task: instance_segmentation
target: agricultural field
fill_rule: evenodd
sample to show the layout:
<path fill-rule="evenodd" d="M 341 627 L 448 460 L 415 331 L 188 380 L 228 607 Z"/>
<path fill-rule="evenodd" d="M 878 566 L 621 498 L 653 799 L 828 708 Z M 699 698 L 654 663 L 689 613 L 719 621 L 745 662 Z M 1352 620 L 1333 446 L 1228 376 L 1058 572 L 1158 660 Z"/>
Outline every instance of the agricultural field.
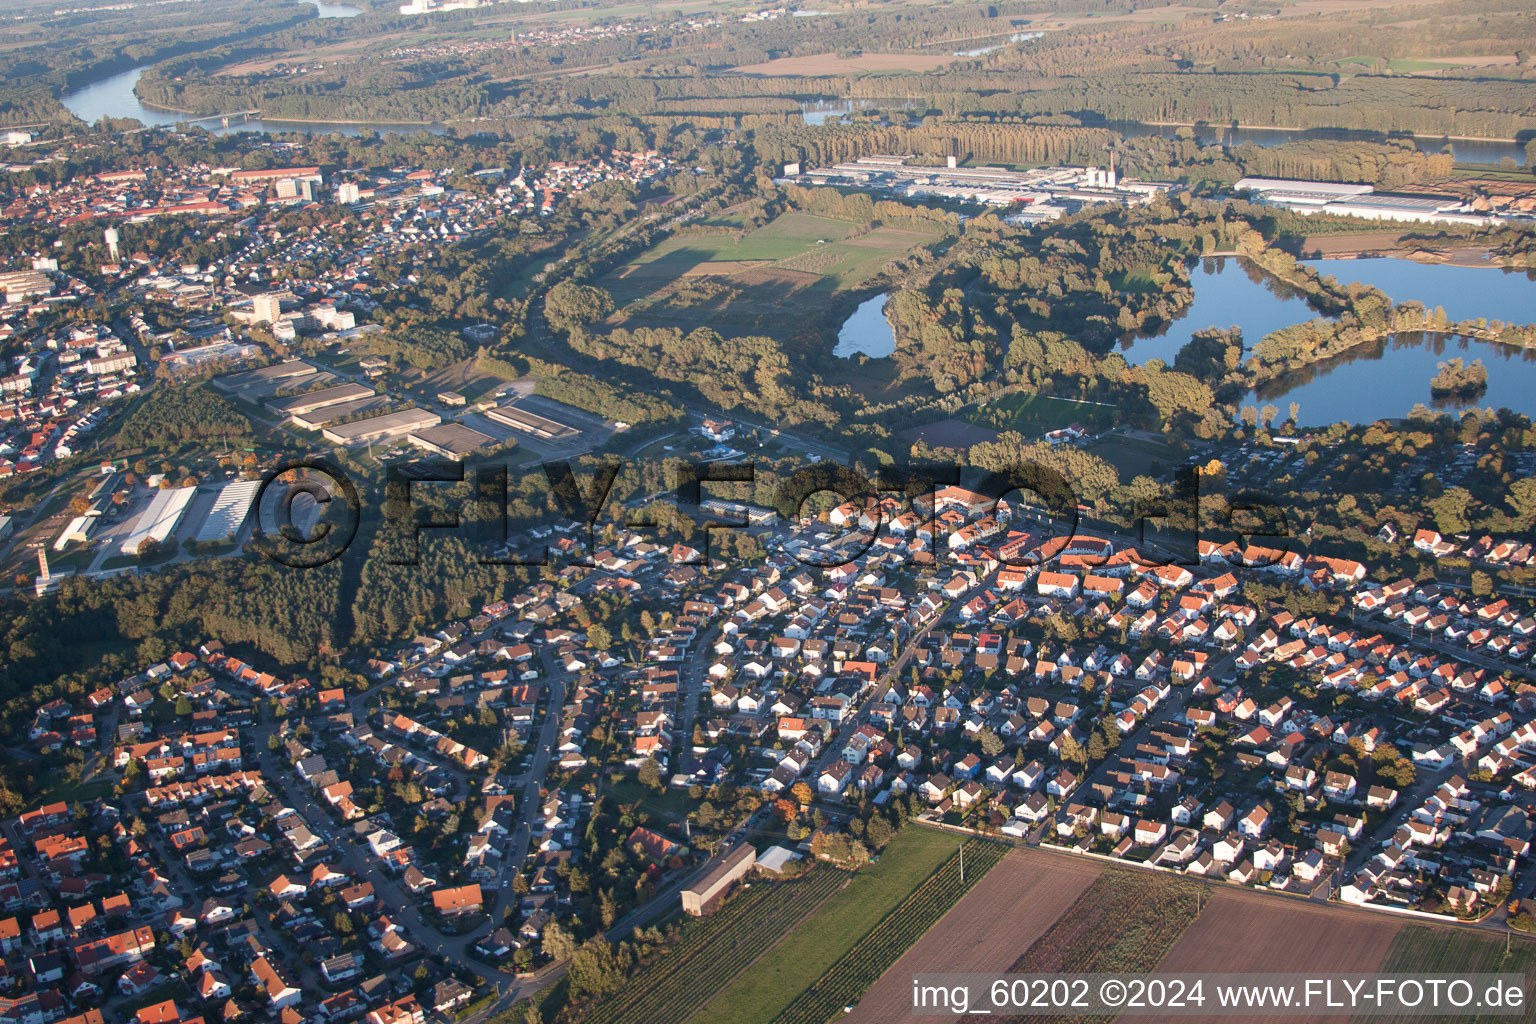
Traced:
<path fill-rule="evenodd" d="M 900 832 L 882 852 L 877 862 L 860 869 L 850 883 L 824 902 L 816 912 L 805 917 L 753 967 L 714 995 L 687 1024 L 769 1024 L 790 1008 L 798 996 L 823 975 L 949 859 L 955 857 L 960 842 L 954 835 L 911 825 Z"/>
<path fill-rule="evenodd" d="M 1536 1021 L 1536 1006 L 1532 1006 L 1530 982 L 1536 973 L 1536 941 L 1516 937 L 1511 944 L 1509 954 L 1505 955 L 1505 940 L 1499 935 L 1482 933 L 1466 928 L 1438 927 L 1414 924 L 1399 927 L 1379 969 L 1386 973 L 1442 973 L 1453 974 L 1476 973 L 1519 973 L 1527 976 L 1527 1001 L 1525 1014 L 1521 1016 L 1465 1016 L 1456 1018 L 1461 1021 Z M 1380 1022 L 1441 1020 L 1445 1018 L 1372 1016 L 1354 1018 L 1358 1021 Z"/>
<path fill-rule="evenodd" d="M 1044 933 L 1100 875 L 1103 869 L 1089 860 L 1014 849 L 975 886 L 866 992 L 846 1019 L 851 1024 L 888 1024 L 899 1021 L 927 1020 L 910 1014 L 912 977 L 918 973 L 1006 971 L 1023 951 Z"/>
<path fill-rule="evenodd" d="M 839 1016 L 916 941 L 953 908 L 958 900 L 981 880 L 1002 860 L 1009 847 L 993 842 L 967 841 L 964 852 L 965 869 L 963 880 L 959 854 L 950 859 L 876 925 L 855 947 L 847 951 L 777 1019 L 774 1024 L 823 1024 Z"/>
<path fill-rule="evenodd" d="M 700 1004 L 757 960 L 783 934 L 781 921 L 798 920 L 814 912 L 849 877 L 845 872 L 820 864 L 802 878 L 778 883 L 757 882 L 727 902 L 716 914 L 688 923 L 681 943 L 632 976 L 620 991 L 606 998 L 584 1019 L 589 1024 L 675 1024 L 679 1007 Z"/>
<path fill-rule="evenodd" d="M 1071 907 L 1010 966 L 1005 973 L 1149 972 L 1156 969 L 1174 943 L 1197 918 L 1201 885 L 1181 877 L 1155 873 L 1108 869 L 1081 894 Z M 1052 1022 L 1061 1018 L 1024 1016 L 1014 1020 Z M 1081 1018 L 1085 1020 L 1110 1022 L 1112 1016 Z"/>
<path fill-rule="evenodd" d="M 615 325 L 675 326 L 692 327 L 704 323 L 724 332 L 782 335 L 803 318 L 785 316 L 786 309 L 798 309 L 804 316 L 816 313 L 835 292 L 852 289 L 880 273 L 895 258 L 938 237 L 936 233 L 882 226 L 869 229 L 849 221 L 792 212 L 747 233 L 727 231 L 673 236 L 598 281 L 611 293 L 619 310 L 610 321 Z"/>
<path fill-rule="evenodd" d="M 1366 973 L 1392 969 L 1383 965 L 1402 927 L 1399 919 L 1338 906 L 1278 898 L 1267 894 L 1223 887 L 1215 890 L 1199 915 L 1168 952 L 1156 970 L 1168 974 L 1217 971 L 1287 973 L 1319 972 Z M 1300 1017 L 1286 1017 L 1286 1021 L 1338 1022 L 1338 1016 Z M 1175 1023 L 1178 1017 L 1140 1017 L 1137 1021 Z M 1464 939 L 1464 934 L 1446 931 L 1446 935 Z"/>

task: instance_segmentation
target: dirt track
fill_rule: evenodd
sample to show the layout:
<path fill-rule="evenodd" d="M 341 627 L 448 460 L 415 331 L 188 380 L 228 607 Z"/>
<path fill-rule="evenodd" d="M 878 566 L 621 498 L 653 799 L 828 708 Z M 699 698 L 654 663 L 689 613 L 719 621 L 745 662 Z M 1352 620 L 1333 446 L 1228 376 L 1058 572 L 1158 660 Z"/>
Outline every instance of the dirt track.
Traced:
<path fill-rule="evenodd" d="M 845 1020 L 853 1024 L 886 1024 L 899 1021 L 930 1022 L 935 1018 L 910 1014 L 912 976 L 921 972 L 1005 972 L 1020 955 L 1063 914 L 1102 872 L 1098 865 L 1082 859 L 1045 856 L 1014 849 L 904 955 L 868 991 Z"/>

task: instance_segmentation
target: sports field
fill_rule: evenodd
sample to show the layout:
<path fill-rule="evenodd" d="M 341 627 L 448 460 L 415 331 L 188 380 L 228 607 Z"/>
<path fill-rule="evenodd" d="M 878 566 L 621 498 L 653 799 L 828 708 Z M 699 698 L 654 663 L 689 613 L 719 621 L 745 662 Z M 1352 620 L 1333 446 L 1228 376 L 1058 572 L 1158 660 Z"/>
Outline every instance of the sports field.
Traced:
<path fill-rule="evenodd" d="M 1075 423 L 1092 430 L 1106 429 L 1116 422 L 1117 408 L 1109 405 L 1060 398 L 1027 392 L 1015 392 L 1001 397 L 974 411 L 968 418 L 978 424 L 997 430 L 1016 430 L 1030 437 Z"/>

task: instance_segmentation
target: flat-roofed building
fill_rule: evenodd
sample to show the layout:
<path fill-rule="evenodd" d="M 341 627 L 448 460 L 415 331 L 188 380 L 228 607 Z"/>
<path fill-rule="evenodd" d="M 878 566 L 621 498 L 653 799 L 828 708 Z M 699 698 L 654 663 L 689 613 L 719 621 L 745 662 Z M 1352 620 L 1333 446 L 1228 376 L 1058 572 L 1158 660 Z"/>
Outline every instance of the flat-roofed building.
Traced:
<path fill-rule="evenodd" d="M 275 386 L 281 383 L 292 383 L 319 372 L 318 368 L 302 360 L 293 359 L 246 371 L 224 375 L 214 380 L 214 384 L 225 391 L 236 392 L 264 386 Z"/>
<path fill-rule="evenodd" d="M 493 421 L 539 438 L 549 440 L 573 437 L 580 432 L 575 428 L 512 404 L 490 410 L 484 414 Z"/>
<path fill-rule="evenodd" d="M 432 427 L 441 422 L 441 417 L 435 413 L 420 409 L 414 408 L 326 428 L 321 434 L 325 439 L 335 444 L 347 446 L 388 438 Z"/>
<path fill-rule="evenodd" d="M 193 487 L 162 489 L 152 499 L 148 508 L 138 517 L 130 534 L 121 544 L 120 551 L 126 555 L 137 555 L 140 547 L 147 538 L 159 544 L 164 542 L 175 529 L 196 491 Z"/>
<path fill-rule="evenodd" d="M 289 415 L 289 422 L 302 429 L 317 430 L 343 419 L 376 409 L 387 408 L 391 400 L 386 396 L 378 395 L 370 392 L 367 396 L 348 401 L 325 405 L 311 411 Z"/>
<path fill-rule="evenodd" d="M 458 460 L 478 449 L 494 445 L 497 440 L 490 435 L 459 423 L 445 423 L 426 429 L 412 432 L 407 440 L 416 447 L 431 453 Z"/>
<path fill-rule="evenodd" d="M 713 912 L 730 889 L 731 885 L 751 871 L 756 861 L 756 851 L 750 843 L 743 843 L 728 854 L 719 866 L 708 873 L 705 877 L 681 892 L 682 906 L 685 912 L 695 916 L 704 916 Z"/>
<path fill-rule="evenodd" d="M 261 484 L 260 480 L 237 480 L 224 485 L 220 490 L 196 537 L 197 543 L 224 540 L 236 535 L 243 526 Z"/>
<path fill-rule="evenodd" d="M 375 392 L 371 388 L 355 383 L 348 383 L 269 401 L 266 406 L 276 413 L 286 416 L 294 416 L 312 412 L 323 407 L 375 396 Z"/>

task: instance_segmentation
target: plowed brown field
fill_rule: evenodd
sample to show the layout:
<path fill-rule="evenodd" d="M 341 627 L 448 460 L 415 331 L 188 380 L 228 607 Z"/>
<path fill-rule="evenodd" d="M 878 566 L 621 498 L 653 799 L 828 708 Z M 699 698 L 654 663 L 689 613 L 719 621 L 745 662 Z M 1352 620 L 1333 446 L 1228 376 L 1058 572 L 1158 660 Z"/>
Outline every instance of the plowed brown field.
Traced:
<path fill-rule="evenodd" d="M 1159 975 L 1200 972 L 1325 973 L 1373 972 L 1380 969 L 1401 924 L 1390 916 L 1294 900 L 1268 894 L 1222 888 L 1212 893 L 1210 902 L 1169 951 L 1157 969 Z M 1342 1019 L 1336 1015 L 1319 1017 L 1244 1015 L 1244 1024 L 1265 1024 L 1269 1022 L 1336 1024 Z M 1180 1017 L 1121 1017 L 1128 1024 L 1178 1024 Z"/>
<path fill-rule="evenodd" d="M 870 988 L 846 1019 L 851 1024 L 887 1024 L 891 1022 L 932 1022 L 932 1017 L 917 1017 L 910 1013 L 912 980 L 914 973 L 1006 971 L 1021 954 L 1054 923 L 1101 874 L 1101 869 L 1090 861 L 1013 850 Z"/>

